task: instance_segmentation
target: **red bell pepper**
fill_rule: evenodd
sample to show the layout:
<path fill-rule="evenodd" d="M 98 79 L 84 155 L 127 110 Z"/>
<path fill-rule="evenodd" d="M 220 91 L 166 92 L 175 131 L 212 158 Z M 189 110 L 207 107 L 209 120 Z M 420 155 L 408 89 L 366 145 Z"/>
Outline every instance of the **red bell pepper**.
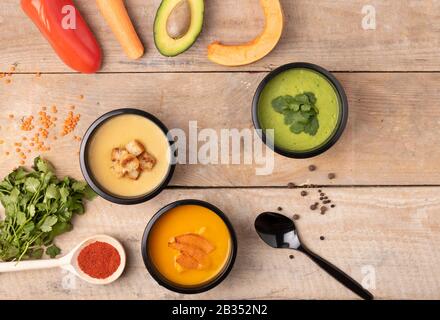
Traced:
<path fill-rule="evenodd" d="M 95 37 L 78 10 L 75 6 L 72 0 L 21 0 L 21 5 L 23 10 L 30 18 L 49 42 L 52 46 L 60 58 L 71 68 L 82 73 L 94 73 L 98 71 L 102 62 L 102 53 L 99 45 Z"/>

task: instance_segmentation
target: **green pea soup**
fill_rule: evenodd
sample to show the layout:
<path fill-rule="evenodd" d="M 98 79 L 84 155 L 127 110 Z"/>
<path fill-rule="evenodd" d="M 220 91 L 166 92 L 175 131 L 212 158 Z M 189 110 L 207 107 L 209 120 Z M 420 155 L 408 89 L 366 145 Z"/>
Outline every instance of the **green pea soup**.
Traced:
<path fill-rule="evenodd" d="M 281 72 L 268 82 L 262 91 L 258 103 L 258 120 L 260 125 L 263 130 L 274 129 L 274 136 L 270 136 L 270 131 L 266 132 L 268 138 L 274 142 L 275 146 L 286 151 L 295 152 L 304 152 L 312 150 L 324 144 L 332 137 L 336 130 L 338 125 L 341 111 L 340 100 L 337 91 L 327 78 L 315 71 L 303 68 L 298 68 Z M 278 97 L 287 95 L 294 96 L 309 92 L 314 93 L 317 100 L 316 105 L 319 111 L 317 118 L 319 122 L 319 128 L 315 136 L 302 132 L 298 134 L 292 132 L 289 125 L 285 123 L 283 114 L 276 112 L 272 105 L 272 101 Z"/>

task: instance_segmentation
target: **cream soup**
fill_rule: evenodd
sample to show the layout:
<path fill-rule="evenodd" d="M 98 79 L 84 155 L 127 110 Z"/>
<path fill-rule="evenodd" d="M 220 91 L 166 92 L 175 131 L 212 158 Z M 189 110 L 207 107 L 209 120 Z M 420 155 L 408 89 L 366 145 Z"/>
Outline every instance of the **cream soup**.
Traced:
<path fill-rule="evenodd" d="M 340 116 L 340 105 L 337 92 L 333 85 L 322 75 L 312 70 L 306 69 L 292 69 L 280 73 L 268 82 L 261 94 L 258 105 L 258 119 L 263 130 L 273 129 L 275 133 L 273 137 L 267 132 L 271 140 L 274 141 L 275 145 L 283 150 L 301 152 L 311 150 L 320 146 L 326 142 L 334 133 L 337 128 Z M 290 125 L 286 124 L 285 116 L 279 113 L 274 109 L 273 104 L 274 99 L 281 96 L 289 95 L 293 96 L 307 92 L 313 93 L 317 99 L 316 106 L 319 111 L 317 118 L 319 122 L 319 128 L 316 133 L 312 135 L 302 132 L 299 134 L 292 132 Z"/>
<path fill-rule="evenodd" d="M 136 115 L 120 115 L 109 119 L 100 126 L 91 137 L 88 150 L 88 160 L 91 172 L 99 185 L 114 196 L 131 197 L 140 196 L 154 191 L 165 179 L 170 169 L 171 153 L 170 146 L 167 138 L 163 131 L 152 121 L 144 117 Z M 142 173 L 137 180 L 117 177 L 112 171 L 113 164 L 111 155 L 114 148 L 119 148 L 134 140 L 139 141 L 156 160 L 157 162 L 153 169 Z"/>

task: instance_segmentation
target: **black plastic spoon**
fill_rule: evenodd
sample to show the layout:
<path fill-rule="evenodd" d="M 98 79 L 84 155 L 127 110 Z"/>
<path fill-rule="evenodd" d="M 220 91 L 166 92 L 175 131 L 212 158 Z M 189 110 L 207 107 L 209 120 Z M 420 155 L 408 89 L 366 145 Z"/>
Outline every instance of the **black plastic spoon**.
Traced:
<path fill-rule="evenodd" d="M 372 294 L 366 290 L 357 282 L 338 268 L 314 253 L 302 244 L 295 226 L 294 221 L 281 214 L 267 212 L 259 215 L 255 222 L 255 228 L 261 239 L 270 246 L 274 248 L 281 248 L 297 250 L 305 254 L 329 274 L 349 289 L 361 297 L 366 300 L 373 300 L 374 298 Z"/>

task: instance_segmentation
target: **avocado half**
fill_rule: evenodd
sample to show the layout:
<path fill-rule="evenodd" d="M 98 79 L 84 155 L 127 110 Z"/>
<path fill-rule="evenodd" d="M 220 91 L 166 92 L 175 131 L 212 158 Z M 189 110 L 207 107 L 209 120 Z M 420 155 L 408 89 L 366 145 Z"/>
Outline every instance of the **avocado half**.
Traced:
<path fill-rule="evenodd" d="M 204 0 L 188 0 L 191 10 L 191 22 L 187 33 L 183 37 L 176 39 L 169 36 L 167 30 L 167 24 L 168 18 L 175 7 L 182 0 L 163 0 L 156 14 L 154 25 L 154 38 L 155 44 L 158 50 L 162 55 L 170 57 L 176 56 L 188 50 L 195 42 L 202 31 L 204 18 Z"/>

